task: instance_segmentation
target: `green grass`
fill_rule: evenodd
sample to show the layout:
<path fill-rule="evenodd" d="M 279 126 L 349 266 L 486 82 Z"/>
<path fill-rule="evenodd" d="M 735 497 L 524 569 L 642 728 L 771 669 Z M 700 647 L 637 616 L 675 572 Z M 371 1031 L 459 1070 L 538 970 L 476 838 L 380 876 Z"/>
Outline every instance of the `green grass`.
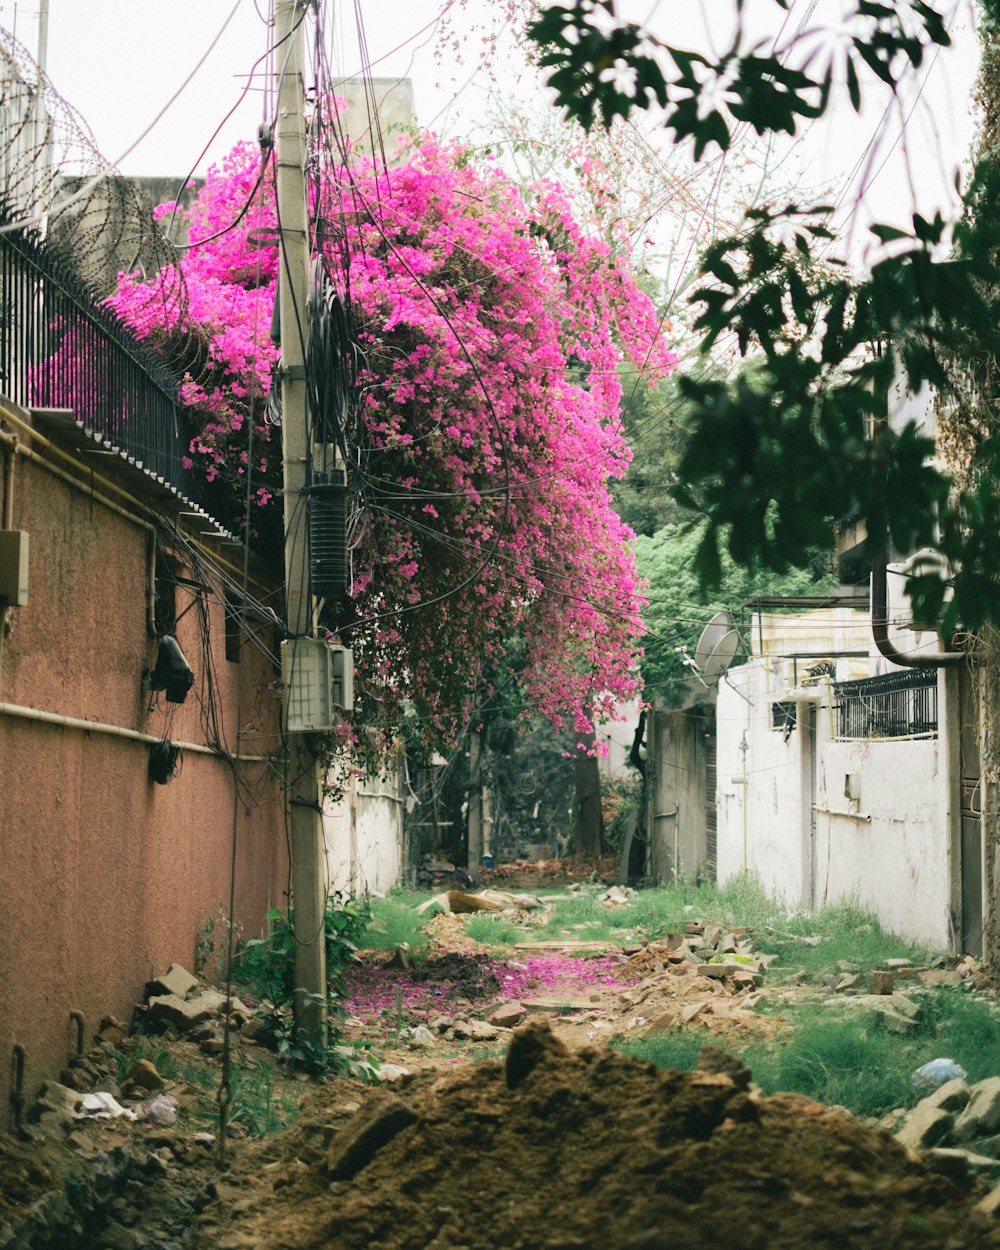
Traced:
<path fill-rule="evenodd" d="M 430 916 L 426 913 L 418 914 L 415 908 L 432 896 L 425 892 L 393 891 L 385 899 L 371 900 L 372 920 L 361 937 L 360 944 L 368 949 L 390 952 L 405 944 L 416 953 L 427 947 L 428 938 L 424 928 Z"/>
<path fill-rule="evenodd" d="M 913 1070 L 932 1059 L 948 1056 L 967 1070 L 970 1083 L 1000 1072 L 1000 1008 L 959 987 L 924 988 L 901 978 L 897 989 L 921 1005 L 918 1026 L 904 1035 L 891 1032 L 872 1011 L 842 1004 L 761 1002 L 762 1010 L 782 1012 L 791 1026 L 778 1040 L 735 1050 L 765 1092 L 796 1091 L 829 1105 L 843 1105 L 858 1115 L 875 1116 L 914 1105 L 923 1094 L 911 1081 Z M 567 893 L 553 902 L 549 926 L 522 928 L 483 912 L 466 920 L 466 932 L 491 947 L 564 937 L 619 945 L 643 937 L 655 939 L 693 919 L 753 929 L 757 952 L 776 956 L 766 978 L 771 984 L 798 973 L 818 987 L 825 973 L 841 973 L 841 963 L 864 976 L 891 957 L 925 963 L 935 954 L 883 930 L 877 920 L 857 905 L 844 903 L 813 913 L 791 912 L 767 897 L 756 880 L 745 876 L 720 887 L 683 884 L 642 891 L 626 906 L 609 908 L 597 903 L 598 890 Z M 404 941 L 416 950 L 427 941 L 422 932 L 429 915 L 417 915 L 415 907 L 429 895 L 400 893 L 374 904 L 375 922 L 366 935 L 366 943 L 387 950 Z M 618 1043 L 619 1049 L 662 1067 L 692 1069 L 704 1042 L 713 1040 L 705 1030 L 679 1030 L 673 1033 Z"/>
<path fill-rule="evenodd" d="M 527 930 L 504 918 L 495 916 L 486 911 L 472 915 L 465 922 L 465 930 L 469 936 L 485 945 L 508 947 L 517 943 L 531 940 L 530 935 L 535 930 Z"/>
<path fill-rule="evenodd" d="M 784 1090 L 798 1092 L 829 1105 L 842 1105 L 857 1115 L 879 1117 L 894 1109 L 911 1107 L 926 1093 L 912 1085 L 912 1072 L 933 1058 L 949 1057 L 966 1069 L 970 1083 L 996 1074 L 1000 1067 L 1000 1017 L 993 1003 L 978 1000 L 962 988 L 947 988 L 912 996 L 922 1006 L 918 1026 L 906 1035 L 888 1030 L 873 1012 L 857 1008 L 805 1004 L 787 1013 L 793 1026 L 785 1039 L 738 1048 L 727 1046 L 752 1070 L 754 1079 L 768 1095 Z M 720 1043 L 703 1030 L 696 1032 L 682 1031 L 620 1043 L 617 1049 L 660 1067 L 688 1070 L 695 1066 L 701 1046 L 706 1042 Z"/>

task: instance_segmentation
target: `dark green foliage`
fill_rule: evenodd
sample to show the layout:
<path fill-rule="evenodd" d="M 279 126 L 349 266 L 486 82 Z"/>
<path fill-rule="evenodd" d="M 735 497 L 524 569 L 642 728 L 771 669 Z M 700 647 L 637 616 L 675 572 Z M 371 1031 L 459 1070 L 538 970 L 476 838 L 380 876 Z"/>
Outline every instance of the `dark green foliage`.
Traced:
<path fill-rule="evenodd" d="M 371 920 L 371 910 L 367 899 L 358 900 L 336 892 L 328 899 L 325 920 L 328 995 L 333 1008 L 328 1025 L 328 1041 L 325 1047 L 295 1029 L 293 1006 L 295 995 L 295 938 L 292 913 L 273 908 L 267 915 L 271 930 L 267 938 L 249 940 L 241 948 L 233 967 L 233 982 L 258 1005 L 264 1003 L 273 1043 L 280 1058 L 298 1063 L 312 1071 L 346 1069 L 366 1079 L 371 1075 L 371 1066 L 339 1045 L 338 1023 L 344 1014 L 335 1001 L 343 997 L 345 969 L 357 956 L 357 942 Z"/>
<path fill-rule="evenodd" d="M 939 14 L 922 0 L 890 5 L 860 0 L 855 9 L 863 24 L 849 41 L 834 41 L 829 55 L 814 74 L 788 66 L 776 50 L 762 56 L 758 47 L 743 48 L 744 34 L 741 19 L 732 45 L 714 63 L 702 55 L 660 43 L 636 24 L 616 18 L 613 0 L 576 0 L 571 6 L 557 5 L 544 8 L 527 32 L 538 46 L 540 64 L 550 69 L 549 84 L 556 92 L 557 104 L 589 130 L 596 124 L 608 127 L 613 119 L 656 104 L 666 111 L 666 124 L 678 142 L 693 141 L 695 161 L 711 143 L 726 152 L 735 123 L 749 124 L 758 133 L 795 133 L 800 122 L 820 116 L 827 108 L 832 83 L 842 74 L 854 110 L 861 111 L 862 95 L 858 69 L 865 66 L 891 87 L 906 64 L 918 68 L 931 45 L 946 46 L 951 42 Z M 704 108 L 705 81 L 716 88 L 714 107 Z M 787 0 L 774 0 L 778 8 L 787 9 Z M 605 72 L 610 69 L 624 71 L 610 78 Z M 742 18 L 742 3 L 736 4 L 737 18 Z"/>
<path fill-rule="evenodd" d="M 909 231 L 878 224 L 871 228 L 880 251 L 867 276 L 856 282 L 825 259 L 831 236 L 825 206 L 753 210 L 735 235 L 717 240 L 705 253 L 694 301 L 705 353 L 734 333 L 742 353 L 761 359 L 752 387 L 744 375 L 726 381 L 689 371 L 679 381 L 690 437 L 678 462 L 675 499 L 705 517 L 694 566 L 705 587 L 721 585 L 727 555 L 739 565 L 780 571 L 805 562 L 836 519 L 849 515 L 866 521 L 870 555 L 932 546 L 946 558 L 947 580 L 932 566 L 917 571 L 907 585 L 916 613 L 950 631 L 1000 619 L 1000 504 L 994 484 L 1000 474 L 1000 439 L 980 437 L 961 484 L 928 462 L 932 445 L 912 428 L 891 431 L 884 420 L 889 389 L 899 374 L 914 394 L 927 382 L 946 398 L 956 387 L 956 363 L 998 356 L 1000 270 L 995 243 L 1000 234 L 1000 169 L 988 158 L 977 165 L 966 193 L 967 213 L 951 237 L 940 215 L 914 215 Z M 616 19 L 610 0 L 581 0 L 544 9 L 530 29 L 561 106 L 588 128 L 658 103 L 677 142 L 693 141 L 696 158 L 711 144 L 728 151 L 736 123 L 749 124 L 759 133 L 794 133 L 800 121 L 825 112 L 833 89 L 843 89 L 857 111 L 874 78 L 894 93 L 901 74 L 950 41 L 940 14 L 923 0 L 887 4 L 856 0 L 850 38 L 827 41 L 828 52 L 804 59 L 809 71 L 787 68 L 787 48 L 762 56 L 760 44 L 745 49 L 741 3 L 736 3 L 737 31 L 732 46 L 715 61 L 658 43 L 639 27 Z M 995 23 L 995 5 L 988 5 L 984 18 Z"/>
<path fill-rule="evenodd" d="M 714 613 L 725 610 L 739 618 L 743 602 L 759 595 L 821 595 L 837 586 L 836 580 L 826 571 L 827 560 L 816 556 L 813 568 L 791 569 L 783 573 L 764 571 L 751 572 L 739 565 L 722 542 L 716 552 L 718 561 L 715 591 L 706 590 L 700 576 L 699 561 L 705 552 L 706 522 L 695 525 L 665 527 L 651 537 L 638 537 L 635 544 L 638 572 L 649 584 L 647 595 L 650 604 L 643 615 L 650 632 L 645 639 L 642 669 L 646 693 L 679 705 L 695 681 L 677 649 L 685 646 L 692 655 L 702 630 Z"/>

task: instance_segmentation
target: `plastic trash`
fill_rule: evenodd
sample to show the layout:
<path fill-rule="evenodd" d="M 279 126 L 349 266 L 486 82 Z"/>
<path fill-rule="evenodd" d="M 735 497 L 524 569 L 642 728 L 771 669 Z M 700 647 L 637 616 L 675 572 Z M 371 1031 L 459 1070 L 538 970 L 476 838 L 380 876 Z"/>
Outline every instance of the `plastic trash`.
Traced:
<path fill-rule="evenodd" d="M 165 1095 L 159 1095 L 141 1105 L 137 1110 L 139 1119 L 143 1122 L 161 1126 L 169 1126 L 176 1122 L 178 1110 L 178 1105 L 174 1099 Z"/>
<path fill-rule="evenodd" d="M 132 1119 L 136 1118 L 135 1113 L 130 1109 L 124 1107 L 109 1093 L 101 1091 L 85 1094 L 80 1103 L 80 1117 L 103 1119 L 117 1118 L 123 1116 Z"/>
<path fill-rule="evenodd" d="M 959 1078 L 964 1079 L 968 1074 L 960 1065 L 950 1058 L 938 1058 L 926 1063 L 914 1071 L 911 1078 L 912 1082 L 917 1088 L 934 1089 L 953 1079 Z"/>

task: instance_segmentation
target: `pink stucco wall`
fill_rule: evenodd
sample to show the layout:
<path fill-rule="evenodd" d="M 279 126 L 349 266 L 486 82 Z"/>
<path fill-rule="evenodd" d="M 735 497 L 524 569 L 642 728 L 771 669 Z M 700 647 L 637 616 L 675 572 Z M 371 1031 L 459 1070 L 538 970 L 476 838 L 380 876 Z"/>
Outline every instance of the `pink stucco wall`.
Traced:
<path fill-rule="evenodd" d="M 197 932 L 207 919 L 228 913 L 234 827 L 236 836 L 236 916 L 246 936 L 261 931 L 267 908 L 285 904 L 288 879 L 283 804 L 261 763 L 245 763 L 238 794 L 231 766 L 219 757 L 187 752 L 178 775 L 165 787 L 149 781 L 146 743 L 0 715 L 0 1099 L 6 1109 L 13 1044 L 27 1048 L 27 1092 L 60 1069 L 66 1058 L 69 1011 L 83 1011 L 91 1035 L 103 1013 L 129 1020 L 145 981 L 175 961 L 193 967 Z M 14 628 L 3 646 L 0 701 L 203 744 L 217 733 L 231 751 L 257 755 L 277 747 L 276 705 L 265 687 L 274 677 L 269 661 L 253 647 L 243 647 L 239 664 L 225 659 L 223 604 L 216 593 L 203 596 L 207 617 L 192 607 L 179 623 L 178 638 L 197 679 L 183 706 L 142 690 L 142 674 L 155 660 L 156 643 L 146 629 L 151 534 L 33 463 L 19 458 L 13 494 L 13 527 L 30 532 L 30 604 L 12 611 Z M 179 614 L 193 601 L 192 591 L 177 588 Z M 237 695 L 242 703 L 242 737 L 237 744 Z"/>

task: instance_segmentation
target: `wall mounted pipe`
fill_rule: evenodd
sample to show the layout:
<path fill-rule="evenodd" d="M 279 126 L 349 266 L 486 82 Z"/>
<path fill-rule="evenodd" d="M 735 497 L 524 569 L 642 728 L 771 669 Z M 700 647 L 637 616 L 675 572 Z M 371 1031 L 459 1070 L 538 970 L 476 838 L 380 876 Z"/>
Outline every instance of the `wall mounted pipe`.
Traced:
<path fill-rule="evenodd" d="M 162 737 L 123 727 L 12 704 L 0 702 L 0 716 L 4 715 L 27 720 L 153 744 L 161 742 Z M 230 754 L 204 744 L 175 741 L 174 745 L 184 751 L 209 755 L 221 760 L 233 760 L 243 763 L 266 763 L 269 757 L 257 755 Z"/>
<path fill-rule="evenodd" d="M 907 655 L 899 651 L 889 637 L 887 596 L 887 572 L 888 556 L 884 547 L 875 553 L 872 566 L 871 623 L 873 638 L 880 653 L 894 664 L 912 668 L 935 668 L 954 667 L 969 662 L 976 652 L 945 652 L 929 655 Z"/>
<path fill-rule="evenodd" d="M 4 448 L 4 479 L 2 528 L 8 530 L 13 529 L 13 504 L 16 451 L 16 439 L 13 439 L 14 446 L 5 441 Z"/>
<path fill-rule="evenodd" d="M 72 1052 L 72 1056 L 78 1057 L 82 1057 L 84 1053 L 85 1043 L 85 1018 L 83 1014 L 80 1010 L 71 1010 L 69 1013 L 69 1022 L 76 1025 L 74 1044 L 75 1048 Z"/>
<path fill-rule="evenodd" d="M 23 1113 L 25 1101 L 24 1086 L 26 1055 L 25 1047 L 19 1043 L 14 1043 L 12 1050 L 12 1076 L 10 1100 L 14 1131 L 18 1131 L 21 1127 Z"/>

